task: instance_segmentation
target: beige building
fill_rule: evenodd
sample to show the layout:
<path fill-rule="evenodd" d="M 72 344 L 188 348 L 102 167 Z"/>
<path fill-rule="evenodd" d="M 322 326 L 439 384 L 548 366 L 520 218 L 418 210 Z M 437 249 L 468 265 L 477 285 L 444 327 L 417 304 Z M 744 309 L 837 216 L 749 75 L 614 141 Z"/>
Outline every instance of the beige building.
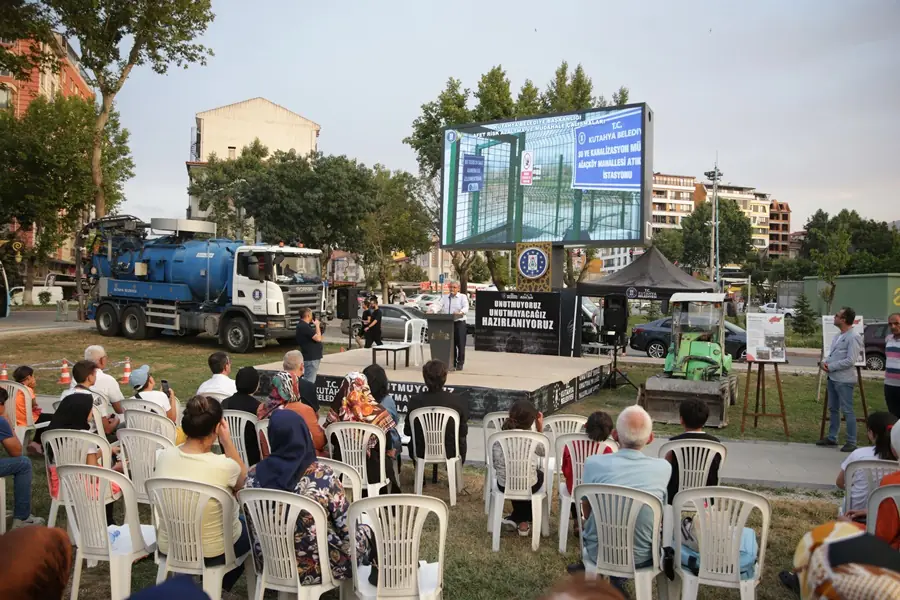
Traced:
<path fill-rule="evenodd" d="M 666 229 L 680 229 L 682 219 L 693 212 L 696 177 L 690 176 L 655 173 L 653 177 L 652 200 L 652 227 L 654 233 Z"/>
<path fill-rule="evenodd" d="M 196 126 L 192 128 L 190 159 L 186 162 L 189 178 L 195 178 L 206 164 L 210 156 L 214 154 L 220 159 L 230 159 L 238 157 L 242 149 L 257 139 L 272 152 L 277 150 L 286 151 L 294 150 L 303 156 L 317 150 L 317 140 L 321 129 L 318 124 L 266 99 L 260 97 L 201 112 L 196 114 Z M 190 197 L 187 213 L 188 218 L 204 219 L 208 216 L 206 211 L 200 211 L 198 198 Z"/>
<path fill-rule="evenodd" d="M 719 183 L 718 188 L 718 196 L 720 200 L 726 199 L 735 201 L 751 222 L 752 234 L 752 246 L 758 251 L 767 251 L 769 247 L 769 215 L 771 200 L 769 194 L 756 191 L 754 187 L 741 186 Z M 708 200 L 713 201 L 713 186 L 710 182 L 705 185 Z"/>

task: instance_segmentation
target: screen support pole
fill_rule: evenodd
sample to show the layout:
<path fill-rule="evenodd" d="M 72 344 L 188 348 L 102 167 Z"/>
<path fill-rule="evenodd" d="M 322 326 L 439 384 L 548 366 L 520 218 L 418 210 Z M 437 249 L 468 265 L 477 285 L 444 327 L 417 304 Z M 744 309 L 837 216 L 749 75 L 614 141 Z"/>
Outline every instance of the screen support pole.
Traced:
<path fill-rule="evenodd" d="M 566 250 L 564 246 L 560 245 L 553 245 L 551 249 L 551 289 L 554 291 L 561 291 L 563 288 L 565 269 L 565 256 Z"/>

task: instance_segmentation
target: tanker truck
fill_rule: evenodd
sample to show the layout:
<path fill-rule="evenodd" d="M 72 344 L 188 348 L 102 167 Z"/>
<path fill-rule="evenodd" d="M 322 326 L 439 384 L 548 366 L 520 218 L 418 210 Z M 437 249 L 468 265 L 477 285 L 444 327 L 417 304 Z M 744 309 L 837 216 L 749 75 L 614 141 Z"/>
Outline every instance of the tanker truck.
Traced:
<path fill-rule="evenodd" d="M 123 335 L 130 339 L 145 339 L 160 333 L 181 336 L 194 335 L 205 332 L 216 337 L 231 352 L 242 353 L 264 346 L 269 339 L 293 343 L 300 310 L 309 307 L 318 317 L 323 307 L 323 286 L 320 268 L 320 250 L 280 245 L 247 244 L 241 241 L 215 238 L 215 223 L 182 219 L 151 219 L 150 225 L 133 216 L 113 216 L 92 221 L 82 232 L 82 238 L 92 251 L 89 279 L 91 287 L 88 317 L 94 318 L 98 332 L 105 336 Z"/>

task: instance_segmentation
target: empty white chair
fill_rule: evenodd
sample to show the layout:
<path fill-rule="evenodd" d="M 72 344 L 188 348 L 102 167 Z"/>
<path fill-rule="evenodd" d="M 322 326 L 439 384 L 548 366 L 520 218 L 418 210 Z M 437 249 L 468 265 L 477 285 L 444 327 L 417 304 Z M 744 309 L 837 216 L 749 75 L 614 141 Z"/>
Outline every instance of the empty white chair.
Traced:
<path fill-rule="evenodd" d="M 411 319 L 405 323 L 404 334 L 404 342 L 411 345 L 410 351 L 413 357 L 415 367 L 425 363 L 424 348 L 427 326 L 427 320 L 423 319 Z"/>
<path fill-rule="evenodd" d="M 864 498 L 868 498 L 873 491 L 880 486 L 881 480 L 887 475 L 900 470 L 900 462 L 875 459 L 854 461 L 848 465 L 845 474 L 845 492 L 841 510 L 841 515 L 851 509 L 851 495 L 854 481 L 863 476 L 866 486 L 866 494 Z"/>
<path fill-rule="evenodd" d="M 881 503 L 888 499 L 893 499 L 899 518 L 900 516 L 900 484 L 893 484 L 879 487 L 871 492 L 868 498 L 868 505 L 867 520 L 866 524 L 868 533 L 874 535 L 876 527 L 876 519 Z"/>
<path fill-rule="evenodd" d="M 111 600 L 123 600 L 131 596 L 132 563 L 156 551 L 155 532 L 153 526 L 140 524 L 135 491 L 130 481 L 122 474 L 103 467 L 69 465 L 58 467 L 60 488 L 64 490 L 69 503 L 67 510 L 68 518 L 74 521 L 76 553 L 74 559 L 74 569 L 71 598 L 77 600 L 82 569 L 84 561 L 109 561 Z M 111 493 L 113 483 L 119 487 L 125 506 L 124 526 L 128 534 L 118 543 L 112 542 L 106 519 L 105 500 Z"/>
<path fill-rule="evenodd" d="M 446 464 L 450 498 L 450 505 L 455 507 L 456 503 L 457 490 L 461 490 L 462 480 L 462 464 L 459 449 L 459 432 L 460 416 L 456 410 L 442 407 L 427 407 L 413 410 L 409 415 L 412 434 L 412 453 L 416 466 L 415 493 L 421 496 L 423 492 L 423 482 L 426 464 Z M 456 447 L 455 456 L 447 456 L 446 439 L 447 428 L 452 423 L 453 427 L 452 431 Z M 416 439 L 415 431 L 417 427 L 422 430 L 424 445 L 424 458 L 417 458 Z"/>
<path fill-rule="evenodd" d="M 352 500 L 356 501 L 362 498 L 362 482 L 359 474 L 354 468 L 347 464 L 336 460 L 325 458 L 317 457 L 316 462 L 330 467 L 340 479 L 342 484 L 345 488 L 349 487 L 352 492 Z"/>
<path fill-rule="evenodd" d="M 136 429 L 160 435 L 168 439 L 173 443 L 176 441 L 177 431 L 175 424 L 165 416 L 161 416 L 148 411 L 136 410 L 128 410 L 125 414 L 126 422 L 129 429 Z"/>
<path fill-rule="evenodd" d="M 342 586 L 342 582 L 335 580 L 331 568 L 327 535 L 315 535 L 322 581 L 317 585 L 302 585 L 299 577 L 295 541 L 296 525 L 303 512 L 311 515 L 316 533 L 328 531 L 328 515 L 319 503 L 304 496 L 279 490 L 259 489 L 243 489 L 237 493 L 255 540 L 259 543 L 262 555 L 262 572 L 256 572 L 256 589 L 251 591 L 254 600 L 262 600 L 266 589 L 295 594 L 298 600 L 311 600 L 319 598 L 323 593 Z"/>
<path fill-rule="evenodd" d="M 580 484 L 573 489 L 573 497 L 587 500 L 591 508 L 589 519 L 593 521 L 597 534 L 598 545 L 595 553 L 590 553 L 585 544 L 584 535 L 581 536 L 582 556 L 587 576 L 594 579 L 597 575 L 633 579 L 637 600 L 651 600 L 653 579 L 657 580 L 659 596 L 663 600 L 669 597 L 668 580 L 662 571 L 661 554 L 661 525 L 663 509 L 661 500 L 649 493 L 624 486 L 598 484 Z M 634 559 L 635 536 L 638 516 L 645 507 L 652 513 L 651 566 L 638 568 Z M 577 511 L 583 533 L 586 524 L 581 511 Z"/>
<path fill-rule="evenodd" d="M 9 398 L 5 415 L 12 430 L 21 444 L 25 443 L 27 433 L 48 426 L 49 422 L 38 424 L 34 423 L 33 410 L 33 405 L 35 400 L 29 388 L 21 384 L 11 381 L 0 381 L 0 389 L 6 389 Z M 17 425 L 17 418 L 16 401 L 18 392 L 22 392 L 25 399 L 25 405 L 26 425 Z"/>
<path fill-rule="evenodd" d="M 489 459 L 488 444 L 488 439 L 491 434 L 496 432 L 501 431 L 503 425 L 510 415 L 507 410 L 488 413 L 483 417 L 482 424 L 482 428 L 484 440 L 484 446 L 486 450 L 486 471 L 483 489 L 484 510 L 485 514 L 489 514 L 490 496 L 492 487 L 491 482 L 494 475 L 491 462 Z"/>
<path fill-rule="evenodd" d="M 340 460 L 355 469 L 360 477 L 362 487 L 370 497 L 379 495 L 380 488 L 389 484 L 385 466 L 386 450 L 386 437 L 383 430 L 373 425 L 353 422 L 342 422 L 329 425 L 325 432 L 328 443 L 332 445 L 332 436 L 336 438 L 340 453 Z M 369 442 L 373 435 L 377 440 L 379 453 L 378 462 L 379 468 L 378 479 L 376 483 L 369 483 L 367 464 L 367 453 Z"/>
<path fill-rule="evenodd" d="M 683 511 L 697 512 L 694 518 L 695 529 L 700 531 L 698 543 L 699 568 L 697 576 L 682 566 L 680 560 L 683 542 L 681 526 L 675 528 L 674 547 L 676 572 L 682 579 L 682 600 L 697 600 L 700 585 L 738 589 L 742 600 L 754 599 L 764 567 L 765 554 L 771 516 L 771 508 L 767 499 L 759 494 L 745 490 L 722 486 L 687 489 L 679 493 L 673 498 L 673 510 L 675 515 L 681 515 Z M 754 508 L 760 510 L 762 523 L 757 562 L 753 568 L 753 574 L 744 580 L 741 574 L 740 551 L 743 530 Z"/>
<path fill-rule="evenodd" d="M 249 559 L 253 560 L 250 552 L 238 557 L 234 553 L 235 542 L 232 518 L 235 500 L 230 492 L 220 487 L 182 479 L 168 478 L 151 478 L 145 482 L 158 526 L 158 537 L 165 531 L 168 545 L 165 555 L 159 553 L 159 565 L 156 583 L 162 583 L 170 572 L 202 576 L 202 589 L 214 600 L 221 598 L 224 575 Z M 216 566 L 205 566 L 202 543 L 202 521 L 204 510 L 209 502 L 217 502 L 221 507 L 223 518 L 223 539 L 225 564 Z M 255 568 L 244 568 L 247 578 L 247 589 L 252 592 L 255 588 Z"/>
<path fill-rule="evenodd" d="M 156 466 L 159 451 L 174 447 L 174 443 L 166 437 L 142 430 L 130 428 L 122 428 L 117 431 L 117 437 L 121 444 L 124 456 L 125 472 L 134 485 L 137 502 L 141 504 L 149 504 L 150 500 L 145 487 L 145 481 L 153 476 Z"/>
<path fill-rule="evenodd" d="M 590 456 L 603 453 L 606 447 L 611 445 L 611 441 L 595 441 L 583 433 L 570 433 L 556 436 L 556 443 L 557 469 L 559 484 L 559 552 L 564 554 L 567 550 L 567 539 L 572 506 L 577 505 L 574 496 L 569 493 L 565 477 L 562 470 L 562 458 L 567 448 L 572 465 L 573 481 L 573 492 L 575 487 L 583 483 L 584 466 L 586 459 Z"/>
<path fill-rule="evenodd" d="M 575 433 L 584 433 L 587 420 L 586 416 L 570 414 L 556 414 L 544 417 L 543 428 L 542 433 L 548 437 L 550 444 L 550 449 L 551 453 L 549 461 L 549 467 L 551 474 L 556 473 L 558 469 L 558 464 L 561 460 L 561 456 L 557 455 L 555 450 L 556 446 L 556 436 Z M 552 483 L 548 487 L 549 500 L 552 505 L 554 487 Z"/>
<path fill-rule="evenodd" d="M 235 410 L 224 410 L 223 417 L 227 424 L 229 429 L 231 439 L 238 453 L 245 465 L 250 465 L 249 457 L 247 453 L 245 433 L 245 428 L 248 423 L 252 425 L 255 429 L 258 419 L 253 415 L 245 411 Z"/>
<path fill-rule="evenodd" d="M 372 527 L 375 539 L 378 562 L 378 586 L 373 586 L 367 581 L 371 568 L 358 565 L 358 551 L 355 543 L 350 544 L 353 575 L 353 592 L 357 598 L 371 599 L 380 598 L 397 598 L 421 600 L 442 599 L 444 558 L 449 509 L 445 503 L 436 498 L 406 494 L 395 494 L 386 496 L 364 499 L 351 503 L 348 515 L 349 539 L 355 541 L 358 528 L 362 521 Z M 438 563 L 427 563 L 419 560 L 419 548 L 425 521 L 432 512 L 438 517 Z"/>
<path fill-rule="evenodd" d="M 549 538 L 549 523 L 550 515 L 547 489 L 548 483 L 552 482 L 552 474 L 548 471 L 549 441 L 542 433 L 518 430 L 509 430 L 492 434 L 485 449 L 486 460 L 491 463 L 492 449 L 498 443 L 504 456 L 506 476 L 504 491 L 500 491 L 498 481 L 495 476 L 491 481 L 490 507 L 491 511 L 488 516 L 488 531 L 492 533 L 492 551 L 499 552 L 500 534 L 503 508 L 506 499 L 532 501 L 532 550 L 537 551 L 541 535 Z M 537 460 L 544 474 L 543 484 L 537 492 L 533 492 L 531 480 Z M 539 448 L 543 448 L 543 456 L 538 457 L 535 451 Z"/>
<path fill-rule="evenodd" d="M 124 411 L 135 410 L 139 410 L 156 414 L 161 416 L 165 416 L 165 412 L 162 406 L 150 401 L 132 398 L 130 399 L 121 400 L 121 406 Z"/>

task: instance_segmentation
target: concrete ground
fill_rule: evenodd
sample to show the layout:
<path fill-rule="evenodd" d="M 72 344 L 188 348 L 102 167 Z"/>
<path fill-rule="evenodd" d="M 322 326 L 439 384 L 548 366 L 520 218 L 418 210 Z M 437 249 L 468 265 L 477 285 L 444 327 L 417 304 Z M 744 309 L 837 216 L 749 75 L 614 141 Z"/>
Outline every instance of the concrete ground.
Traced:
<path fill-rule="evenodd" d="M 11 312 L 10 318 L 0 319 L 0 337 L 14 335 L 60 331 L 67 331 L 83 329 L 90 329 L 94 327 L 93 321 L 81 322 L 76 321 L 74 310 L 69 313 L 69 321 L 56 321 L 56 312 L 51 310 L 16 310 Z"/>

